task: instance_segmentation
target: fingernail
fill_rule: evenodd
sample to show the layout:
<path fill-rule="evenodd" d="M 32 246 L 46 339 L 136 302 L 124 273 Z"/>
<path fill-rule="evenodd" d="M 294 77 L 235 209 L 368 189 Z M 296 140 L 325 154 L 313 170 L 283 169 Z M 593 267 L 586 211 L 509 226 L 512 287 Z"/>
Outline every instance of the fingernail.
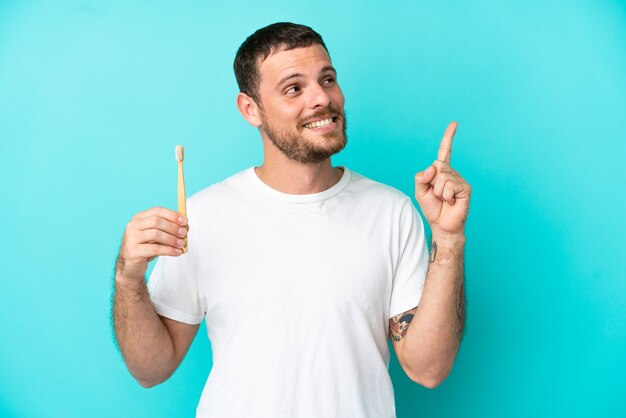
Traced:
<path fill-rule="evenodd" d="M 179 223 L 184 224 L 182 225 L 186 224 L 186 220 L 184 216 L 183 218 L 182 216 L 178 218 Z"/>
<path fill-rule="evenodd" d="M 182 248 L 183 247 L 184 247 L 185 242 L 183 242 L 185 241 L 180 239 L 178 240 L 177 241 L 177 245 Z"/>
<path fill-rule="evenodd" d="M 182 254 L 182 252 L 183 250 L 179 248 L 176 248 L 175 250 L 178 254 Z"/>
<path fill-rule="evenodd" d="M 179 228 L 178 232 L 179 234 L 180 235 L 185 236 L 187 231 L 185 228 Z"/>
<path fill-rule="evenodd" d="M 430 173 L 432 169 L 432 166 L 428 167 L 424 172 L 424 176 L 425 175 L 431 174 Z"/>

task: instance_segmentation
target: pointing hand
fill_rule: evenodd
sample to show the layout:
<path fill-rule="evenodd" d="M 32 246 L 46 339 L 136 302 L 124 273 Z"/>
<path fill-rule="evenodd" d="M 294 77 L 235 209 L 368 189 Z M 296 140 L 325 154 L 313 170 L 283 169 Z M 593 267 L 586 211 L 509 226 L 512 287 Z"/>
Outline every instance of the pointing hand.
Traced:
<path fill-rule="evenodd" d="M 439 149 L 438 158 L 430 167 L 415 175 L 415 197 L 434 234 L 439 233 L 446 235 L 463 235 L 465 224 L 469 210 L 471 187 L 450 165 L 452 142 L 457 126 L 457 122 L 451 122 L 445 132 Z"/>

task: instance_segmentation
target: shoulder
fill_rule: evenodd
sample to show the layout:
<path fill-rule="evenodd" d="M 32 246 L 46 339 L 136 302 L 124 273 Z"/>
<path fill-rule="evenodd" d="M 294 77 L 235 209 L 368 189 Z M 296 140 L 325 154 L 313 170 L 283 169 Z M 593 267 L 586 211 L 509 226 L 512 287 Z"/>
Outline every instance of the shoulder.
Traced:
<path fill-rule="evenodd" d="M 349 188 L 361 196 L 383 202 L 401 208 L 408 204 L 412 204 L 411 198 L 405 193 L 393 186 L 380 182 L 352 170 Z"/>
<path fill-rule="evenodd" d="M 352 170 L 350 186 L 355 196 L 360 196 L 360 199 L 355 199 L 356 206 L 366 207 L 369 213 L 375 214 L 377 220 L 380 224 L 387 222 L 391 224 L 393 228 L 398 228 L 401 230 L 407 230 L 415 227 L 419 224 L 423 225 L 423 220 L 414 203 L 412 198 L 396 187 L 374 180 Z"/>
<path fill-rule="evenodd" d="M 249 169 L 245 169 L 234 174 L 222 180 L 202 189 L 191 195 L 188 199 L 188 204 L 194 207 L 201 207 L 209 205 L 217 200 L 223 202 L 224 200 L 245 192 L 247 179 L 249 175 Z"/>

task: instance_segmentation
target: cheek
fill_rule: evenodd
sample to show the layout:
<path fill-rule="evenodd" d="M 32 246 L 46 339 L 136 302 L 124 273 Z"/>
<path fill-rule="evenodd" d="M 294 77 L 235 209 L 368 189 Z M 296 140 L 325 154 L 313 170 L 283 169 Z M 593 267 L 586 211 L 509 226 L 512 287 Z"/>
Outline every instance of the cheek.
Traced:
<path fill-rule="evenodd" d="M 300 118 L 300 114 L 297 110 L 285 105 L 281 105 L 266 114 L 269 116 L 270 121 L 275 121 L 281 123 L 289 123 Z"/>
<path fill-rule="evenodd" d="M 334 96 L 334 102 L 339 106 L 343 108 L 343 107 L 345 100 L 344 96 L 340 88 L 337 88 L 337 91 Z"/>

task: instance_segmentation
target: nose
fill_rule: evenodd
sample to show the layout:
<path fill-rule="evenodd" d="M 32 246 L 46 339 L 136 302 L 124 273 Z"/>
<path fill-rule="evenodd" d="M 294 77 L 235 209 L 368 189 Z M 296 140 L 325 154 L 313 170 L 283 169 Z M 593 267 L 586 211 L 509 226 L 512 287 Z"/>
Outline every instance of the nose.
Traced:
<path fill-rule="evenodd" d="M 329 106 L 331 101 L 330 95 L 328 93 L 324 88 L 325 87 L 318 85 L 320 84 L 315 84 L 312 88 L 310 92 L 309 104 L 310 108 L 315 108 L 320 107 L 325 108 Z"/>

